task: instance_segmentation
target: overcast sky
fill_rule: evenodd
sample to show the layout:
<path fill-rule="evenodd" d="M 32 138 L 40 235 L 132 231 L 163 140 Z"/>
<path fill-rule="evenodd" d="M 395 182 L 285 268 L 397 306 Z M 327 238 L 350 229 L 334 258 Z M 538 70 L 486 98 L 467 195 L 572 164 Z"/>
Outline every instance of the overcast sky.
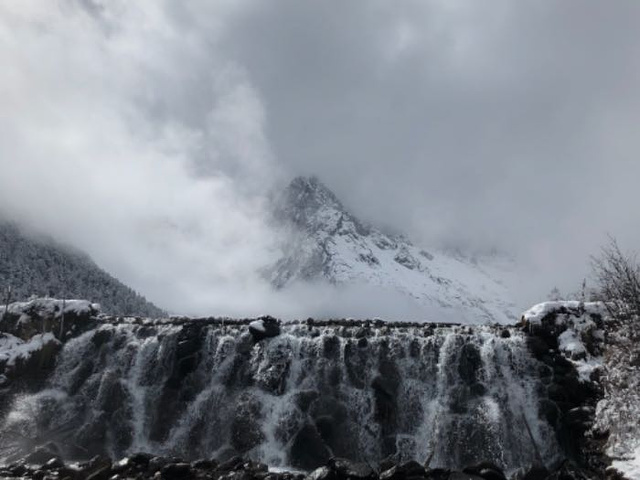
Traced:
<path fill-rule="evenodd" d="M 5 216 L 17 217 L 89 252 L 97 262 L 160 305 L 174 310 L 238 314 L 290 307 L 291 299 L 275 299 L 254 273 L 272 260 L 277 239 L 265 223 L 264 193 L 297 174 L 317 174 L 358 216 L 407 232 L 416 243 L 458 245 L 470 249 L 498 248 L 516 255 L 522 280 L 516 295 L 523 304 L 536 302 L 554 286 L 575 290 L 588 271 L 588 258 L 612 233 L 625 249 L 640 249 L 640 134 L 640 3 L 635 0 L 485 0 L 353 0 L 208 0 L 183 2 L 154 0 L 12 0 L 0 3 L 0 208 Z M 299 299 L 298 312 L 315 308 Z"/>

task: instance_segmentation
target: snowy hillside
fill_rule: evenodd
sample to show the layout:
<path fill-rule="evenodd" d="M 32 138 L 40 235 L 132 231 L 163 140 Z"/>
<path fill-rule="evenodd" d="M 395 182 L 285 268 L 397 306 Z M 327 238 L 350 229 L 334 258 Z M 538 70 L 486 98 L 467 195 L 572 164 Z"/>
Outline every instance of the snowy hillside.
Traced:
<path fill-rule="evenodd" d="M 16 225 L 0 222 L 0 296 L 4 297 L 10 286 L 12 290 L 11 300 L 25 300 L 31 296 L 53 296 L 71 298 L 85 298 L 102 305 L 104 313 L 127 315 L 161 316 L 164 312 L 97 266 L 87 255 L 55 243 L 48 239 L 37 238 L 26 235 Z M 0 298 L 0 303 L 4 302 L 5 298 Z"/>
<path fill-rule="evenodd" d="M 439 251 L 419 249 L 403 236 L 387 234 L 376 228 L 365 224 L 348 212 L 334 194 L 315 178 L 297 177 L 277 200 L 276 219 L 291 230 L 290 241 L 283 249 L 283 256 L 268 274 L 271 281 L 277 288 L 285 288 L 298 282 L 325 281 L 337 285 L 361 284 L 401 292 L 416 303 L 425 314 L 425 320 L 469 323 L 510 322 L 516 320 L 515 309 L 504 281 L 508 273 L 498 266 L 499 261 L 483 263 Z"/>

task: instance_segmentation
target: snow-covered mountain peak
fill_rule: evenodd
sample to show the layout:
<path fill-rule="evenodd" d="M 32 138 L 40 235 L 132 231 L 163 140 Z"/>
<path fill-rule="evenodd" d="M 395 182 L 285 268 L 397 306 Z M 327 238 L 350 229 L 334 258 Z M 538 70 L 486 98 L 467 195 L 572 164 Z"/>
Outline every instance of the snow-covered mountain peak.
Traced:
<path fill-rule="evenodd" d="M 276 215 L 279 220 L 292 224 L 310 234 L 323 234 L 331 235 L 352 229 L 361 234 L 367 234 L 368 232 L 365 226 L 349 213 L 334 193 L 322 183 L 316 176 L 311 177 L 296 177 L 283 192 L 276 204 Z"/>
<path fill-rule="evenodd" d="M 334 193 L 316 178 L 296 177 L 282 193 L 275 204 L 276 218 L 290 233 L 281 258 L 268 274 L 274 286 L 284 288 L 296 282 L 325 281 L 335 285 L 364 285 L 403 293 L 420 306 L 428 320 L 441 321 L 457 321 L 465 323 L 508 322 L 517 318 L 505 286 L 497 275 L 501 274 L 490 266 L 456 257 L 431 249 L 427 251 L 415 246 L 403 236 L 388 234 L 373 226 L 367 225 L 346 209 Z"/>

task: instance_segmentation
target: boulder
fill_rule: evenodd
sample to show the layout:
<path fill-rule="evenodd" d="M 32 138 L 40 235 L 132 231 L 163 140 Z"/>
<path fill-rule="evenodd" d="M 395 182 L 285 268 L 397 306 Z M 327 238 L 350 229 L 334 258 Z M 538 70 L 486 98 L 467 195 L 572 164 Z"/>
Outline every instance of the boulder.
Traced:
<path fill-rule="evenodd" d="M 191 465 L 188 463 L 169 463 L 160 470 L 162 480 L 169 480 L 189 478 L 193 478 L 192 475 Z"/>
<path fill-rule="evenodd" d="M 482 463 L 463 469 L 463 472 L 466 473 L 478 476 L 486 480 L 507 480 L 505 475 L 502 469 L 498 466 L 491 462 L 482 462 Z"/>
<path fill-rule="evenodd" d="M 305 477 L 305 480 L 337 480 L 337 476 L 335 471 L 327 466 L 323 466 L 314 470 Z"/>
<path fill-rule="evenodd" d="M 365 480 L 374 479 L 376 475 L 372 468 L 365 463 L 354 462 L 346 459 L 333 457 L 329 460 L 328 465 L 331 469 L 335 471 L 338 477 L 342 479 L 353 480 Z"/>
<path fill-rule="evenodd" d="M 402 464 L 396 465 L 382 472 L 379 476 L 380 480 L 401 480 L 413 477 L 424 477 L 426 472 L 424 467 L 414 460 L 412 460 Z"/>
<path fill-rule="evenodd" d="M 263 316 L 249 324 L 249 331 L 256 342 L 258 342 L 264 339 L 274 337 L 280 335 L 280 326 L 278 320 L 270 316 Z"/>

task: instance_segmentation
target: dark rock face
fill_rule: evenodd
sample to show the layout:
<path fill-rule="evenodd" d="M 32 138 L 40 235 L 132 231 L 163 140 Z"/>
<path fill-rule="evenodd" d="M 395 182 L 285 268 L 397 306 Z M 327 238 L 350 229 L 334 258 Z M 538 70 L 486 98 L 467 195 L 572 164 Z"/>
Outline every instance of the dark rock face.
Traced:
<path fill-rule="evenodd" d="M 603 338 L 601 332 L 604 327 L 603 320 L 599 315 L 588 315 L 584 308 L 579 306 L 574 309 L 560 306 L 557 310 L 551 311 L 537 323 L 524 323 L 523 328 L 527 333 L 527 345 L 531 353 L 541 364 L 539 371 L 543 386 L 539 409 L 539 414 L 554 427 L 558 441 L 563 451 L 572 460 L 583 466 L 603 472 L 607 463 L 598 440 L 586 434 L 593 424 L 596 404 L 603 396 L 602 388 L 595 375 L 588 382 L 580 378 L 572 361 L 582 360 L 587 353 L 594 356 L 602 354 L 603 348 Z M 581 328 L 580 340 L 587 347 L 582 356 L 571 355 L 561 350 L 558 338 L 576 322 L 585 316 L 589 318 L 591 326 L 587 328 Z"/>

